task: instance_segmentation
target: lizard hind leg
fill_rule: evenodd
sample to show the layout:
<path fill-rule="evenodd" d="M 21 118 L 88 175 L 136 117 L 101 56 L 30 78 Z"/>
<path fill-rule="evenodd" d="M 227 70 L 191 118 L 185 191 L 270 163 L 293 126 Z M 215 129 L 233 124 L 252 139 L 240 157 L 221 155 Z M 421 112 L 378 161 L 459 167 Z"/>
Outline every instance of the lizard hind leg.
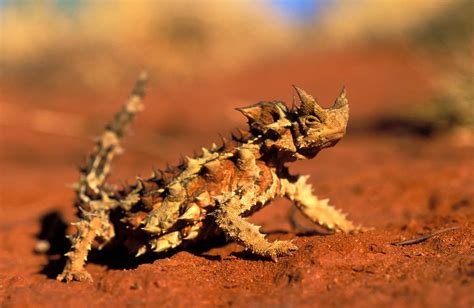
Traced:
<path fill-rule="evenodd" d="M 77 229 L 75 236 L 71 239 L 72 243 L 71 250 L 67 253 L 65 255 L 68 259 L 62 273 L 58 275 L 57 280 L 68 282 L 75 281 L 92 281 L 91 275 L 84 269 L 84 265 L 87 260 L 87 256 L 93 241 L 96 235 L 96 232 L 100 227 L 101 222 L 99 218 L 94 218 L 89 221 L 83 220 L 77 223 L 74 223 Z"/>
<path fill-rule="evenodd" d="M 223 204 L 220 209 L 215 212 L 216 222 L 220 229 L 225 233 L 227 237 L 241 244 L 246 248 L 250 250 L 257 255 L 270 258 L 276 262 L 278 256 L 284 256 L 289 254 L 293 251 L 297 250 L 297 246 L 290 241 L 278 241 L 269 242 L 265 237 L 265 235 L 260 232 L 259 227 L 248 222 L 245 218 L 241 217 L 235 207 Z"/>
<path fill-rule="evenodd" d="M 79 210 L 80 221 L 76 223 L 77 233 L 71 240 L 72 244 L 70 251 L 65 255 L 67 258 L 66 265 L 63 271 L 56 279 L 68 282 L 74 280 L 83 281 L 92 280 L 90 274 L 85 271 L 84 266 L 90 249 L 94 241 L 98 236 L 104 246 L 114 235 L 114 230 L 109 218 L 110 210 L 119 205 L 118 201 L 112 198 L 105 187 L 105 181 L 110 171 L 110 164 L 116 154 L 120 153 L 120 141 L 123 137 L 125 132 L 137 113 L 142 109 L 142 99 L 145 93 L 146 75 L 142 74 L 137 82 L 133 91 L 122 110 L 116 114 L 113 120 L 107 125 L 105 130 L 98 140 L 95 149 L 89 157 L 85 166 L 81 168 L 80 180 L 76 187 L 77 203 Z"/>
<path fill-rule="evenodd" d="M 294 204 L 303 214 L 305 216 L 313 222 L 331 230 L 340 231 L 347 233 L 359 232 L 364 230 L 362 227 L 354 225 L 351 221 L 347 219 L 345 214 L 329 204 L 329 199 L 319 199 L 313 194 L 311 185 L 306 182 L 308 177 L 309 176 L 300 176 L 296 182 L 291 182 L 287 180 L 282 180 L 282 189 L 286 197 L 291 200 Z"/>

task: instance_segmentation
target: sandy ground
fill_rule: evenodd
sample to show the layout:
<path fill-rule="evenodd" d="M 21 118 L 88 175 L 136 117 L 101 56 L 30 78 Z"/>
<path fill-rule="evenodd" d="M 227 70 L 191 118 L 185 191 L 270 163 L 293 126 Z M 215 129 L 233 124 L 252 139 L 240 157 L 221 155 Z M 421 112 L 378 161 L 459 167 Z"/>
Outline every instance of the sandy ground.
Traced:
<path fill-rule="evenodd" d="M 63 284 L 53 279 L 62 267 L 61 255 L 66 245 L 61 239 L 64 229 L 57 218 L 69 221 L 74 220 L 73 195 L 67 186 L 77 179 L 76 166 L 91 148 L 91 137 L 99 133 L 102 125 L 121 104 L 133 83 L 133 76 L 116 92 L 99 97 L 62 87 L 44 93 L 39 90 L 27 92 L 16 89 L 3 89 L 1 103 L 0 202 L 0 301 L 4 307 L 97 306 L 270 306 L 389 306 L 473 307 L 474 251 L 474 219 L 473 147 L 459 142 L 454 136 L 443 136 L 429 139 L 392 135 L 364 129 L 371 120 L 385 110 L 422 101 L 434 91 L 429 77 L 437 71 L 429 61 L 404 50 L 363 50 L 334 54 L 305 54 L 249 67 L 237 73 L 217 73 L 195 81 L 159 84 L 159 76 L 152 76 L 150 92 L 146 100 L 147 112 L 140 115 L 131 135 L 125 141 L 126 153 L 117 160 L 112 179 L 132 179 L 136 175 L 149 175 L 152 165 L 163 167 L 166 161 L 177 162 L 180 153 L 187 154 L 218 139 L 217 133 L 244 126 L 244 120 L 233 108 L 261 100 L 280 99 L 291 102 L 291 84 L 295 83 L 318 97 L 323 104 L 330 104 L 344 83 L 348 89 L 352 116 L 348 136 L 334 148 L 327 149 L 312 161 L 295 163 L 293 170 L 310 174 L 318 196 L 331 198 L 333 204 L 347 212 L 353 221 L 375 229 L 359 235 L 319 235 L 306 229 L 309 225 L 299 218 L 306 228 L 292 229 L 288 221 L 289 203 L 279 200 L 255 215 L 252 220 L 260 224 L 272 239 L 295 238 L 299 249 L 293 256 L 283 257 L 276 263 L 255 258 L 235 244 L 209 243 L 192 251 L 179 251 L 162 258 L 132 260 L 119 251 L 108 250 L 93 254 L 87 267 L 95 282 Z M 48 255 L 33 253 L 38 235 L 46 230 L 57 232 L 54 245 Z M 395 247 L 389 243 L 412 238 L 449 227 L 458 228 L 413 245 Z M 49 214 L 45 229 L 42 221 Z"/>

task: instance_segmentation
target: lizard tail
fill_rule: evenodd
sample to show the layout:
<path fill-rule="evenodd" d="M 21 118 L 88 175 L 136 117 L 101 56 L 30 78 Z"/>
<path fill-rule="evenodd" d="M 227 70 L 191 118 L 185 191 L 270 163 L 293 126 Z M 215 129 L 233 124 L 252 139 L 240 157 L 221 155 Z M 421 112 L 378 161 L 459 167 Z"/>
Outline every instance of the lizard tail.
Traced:
<path fill-rule="evenodd" d="M 143 100 L 146 91 L 147 77 L 146 73 L 142 72 L 137 81 L 129 98 L 119 112 L 115 114 L 114 119 L 106 125 L 105 129 L 101 136 L 97 139 L 96 145 L 93 151 L 88 157 L 85 165 L 80 168 L 80 180 L 76 188 L 77 190 L 78 201 L 83 204 L 87 204 L 92 198 L 92 196 L 100 196 L 105 181 L 110 172 L 111 163 L 116 154 L 121 154 L 120 142 L 128 128 L 138 112 L 143 110 Z"/>

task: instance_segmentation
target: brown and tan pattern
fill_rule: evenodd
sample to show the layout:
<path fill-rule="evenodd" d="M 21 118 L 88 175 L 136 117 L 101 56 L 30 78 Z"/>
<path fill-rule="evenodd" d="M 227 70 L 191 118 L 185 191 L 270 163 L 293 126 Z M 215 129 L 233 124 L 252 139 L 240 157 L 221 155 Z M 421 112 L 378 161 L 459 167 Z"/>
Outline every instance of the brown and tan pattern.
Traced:
<path fill-rule="evenodd" d="M 285 197 L 292 201 L 301 212 L 313 222 L 331 230 L 347 232 L 361 231 L 361 227 L 356 227 L 340 212 L 328 204 L 328 200 L 319 200 L 313 193 L 306 176 L 291 175 L 286 164 L 298 160 L 314 158 L 322 148 L 333 146 L 344 136 L 349 116 L 349 107 L 344 89 L 332 107 L 326 109 L 320 106 L 314 98 L 301 89 L 294 87 L 299 98 L 299 105 L 290 109 L 282 102 L 260 102 L 254 105 L 236 109 L 248 118 L 249 129 L 218 146 L 209 149 L 203 148 L 201 154 L 191 158 L 187 157 L 181 164 L 163 171 L 155 171 L 149 179 L 138 179 L 136 183 L 130 186 L 119 188 L 105 182 L 108 175 L 113 157 L 120 152 L 120 141 L 130 123 L 142 108 L 142 100 L 145 94 L 146 76 L 142 75 L 125 106 L 114 118 L 98 141 L 94 151 L 81 171 L 81 178 L 76 188 L 80 222 L 75 223 L 78 232 L 71 239 L 73 248 L 66 254 L 68 259 L 65 269 L 57 278 L 65 281 L 93 279 L 84 268 L 88 253 L 92 247 L 99 249 L 114 242 L 125 245 L 130 252 L 138 256 L 147 253 L 159 253 L 200 240 L 205 240 L 222 233 L 228 238 L 236 241 L 257 255 L 275 260 L 280 256 L 287 255 L 298 248 L 290 241 L 279 241 L 269 242 L 257 227 L 245 219 L 278 197 Z"/>

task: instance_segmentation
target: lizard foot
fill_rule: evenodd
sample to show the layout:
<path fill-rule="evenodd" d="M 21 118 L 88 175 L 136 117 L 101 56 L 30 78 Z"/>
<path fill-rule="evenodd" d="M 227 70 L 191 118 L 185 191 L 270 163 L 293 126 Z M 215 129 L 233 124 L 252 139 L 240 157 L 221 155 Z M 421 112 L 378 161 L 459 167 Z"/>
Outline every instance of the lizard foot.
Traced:
<path fill-rule="evenodd" d="M 65 269 L 60 275 L 58 275 L 56 279 L 60 281 L 63 281 L 68 283 L 73 281 L 92 282 L 93 280 L 91 275 L 84 269 L 76 271 L 72 270 Z"/>
<path fill-rule="evenodd" d="M 299 249 L 298 248 L 298 247 L 291 242 L 293 241 L 280 241 L 278 240 L 271 243 L 269 248 L 266 251 L 267 256 L 271 258 L 272 260 L 276 262 L 278 257 L 282 256 L 286 256 Z"/>

